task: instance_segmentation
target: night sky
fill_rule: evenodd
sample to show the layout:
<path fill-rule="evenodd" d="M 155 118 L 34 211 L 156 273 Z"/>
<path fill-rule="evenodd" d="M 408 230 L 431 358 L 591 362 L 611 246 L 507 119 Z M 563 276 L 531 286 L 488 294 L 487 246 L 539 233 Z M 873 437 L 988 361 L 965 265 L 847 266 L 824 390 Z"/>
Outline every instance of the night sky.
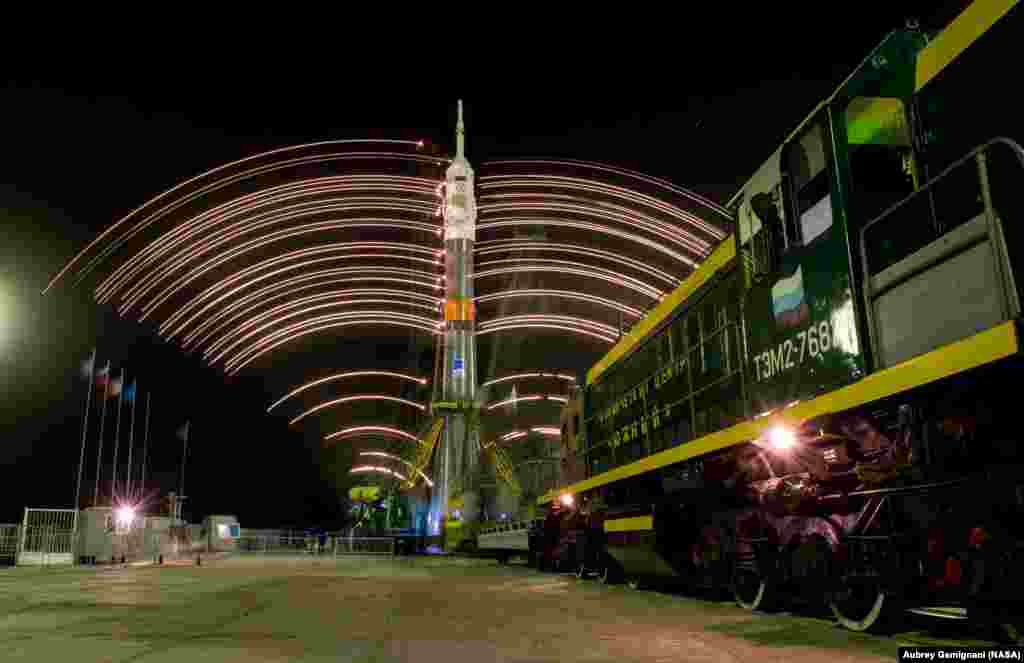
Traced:
<path fill-rule="evenodd" d="M 806 15 L 745 15 L 738 5 L 728 18 L 661 21 L 641 16 L 610 31 L 567 22 L 572 39 L 553 39 L 556 26 L 499 36 L 466 54 L 433 45 L 404 54 L 394 45 L 371 66 L 337 55 L 335 64 L 310 64 L 194 69 L 176 60 L 181 75 L 138 75 L 125 68 L 90 74 L 66 69 L 58 76 L 8 67 L 19 78 L 0 83 L 0 498 L 0 523 L 19 521 L 23 506 L 68 507 L 73 501 L 85 383 L 79 376 L 80 362 L 98 345 L 101 363 L 109 359 L 140 379 L 141 394 L 153 393 L 150 451 L 150 490 L 162 494 L 176 486 L 181 447 L 173 431 L 189 418 L 194 426 L 185 485 L 194 518 L 209 513 L 237 513 L 245 527 L 339 523 L 340 456 L 323 461 L 317 431 L 289 431 L 286 418 L 265 414 L 266 405 L 305 376 L 322 374 L 323 360 L 307 352 L 309 364 L 288 365 L 272 376 L 231 380 L 155 337 L 153 327 L 122 319 L 93 302 L 90 281 L 77 288 L 68 280 L 44 297 L 39 292 L 66 261 L 113 221 L 175 183 L 214 166 L 264 150 L 315 140 L 370 137 L 424 139 L 453 150 L 454 99 L 465 98 L 469 158 L 474 164 L 502 157 L 558 157 L 606 162 L 661 177 L 724 203 L 811 107 L 845 76 L 890 29 L 900 27 L 916 7 L 888 2 L 888 10 L 858 14 L 813 24 Z M 324 350 L 344 355 L 377 351 L 379 367 L 408 368 L 426 355 L 398 339 L 376 350 L 374 338 L 334 343 Z M 943 24 L 964 2 L 949 2 L 917 14 L 925 27 Z M 465 83 L 455 79 L 443 63 L 465 59 Z M 84 483 L 91 495 L 91 467 Z M 135 432 L 140 445 L 141 415 Z"/>

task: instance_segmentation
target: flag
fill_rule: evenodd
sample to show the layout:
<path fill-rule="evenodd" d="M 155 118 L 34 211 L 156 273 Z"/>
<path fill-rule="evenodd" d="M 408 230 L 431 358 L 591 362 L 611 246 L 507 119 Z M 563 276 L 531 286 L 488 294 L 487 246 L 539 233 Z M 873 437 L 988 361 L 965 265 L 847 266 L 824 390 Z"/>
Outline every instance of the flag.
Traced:
<path fill-rule="evenodd" d="M 124 397 L 125 401 L 129 403 L 133 403 L 135 397 L 136 391 L 137 381 L 138 380 L 134 381 L 124 389 Z"/>
<path fill-rule="evenodd" d="M 190 422 L 186 422 L 183 426 L 180 427 L 176 433 L 177 438 L 183 440 L 187 440 L 189 430 Z"/>
<path fill-rule="evenodd" d="M 109 397 L 116 397 L 120 395 L 122 389 L 123 383 L 123 378 L 119 377 L 111 381 L 108 394 Z"/>
<path fill-rule="evenodd" d="M 109 381 L 110 373 L 110 364 L 108 361 L 108 364 L 97 372 L 95 377 L 97 386 L 100 387 L 105 387 Z"/>
<path fill-rule="evenodd" d="M 83 361 L 81 366 L 82 376 L 86 379 L 92 379 L 95 370 L 96 350 L 94 349 L 89 359 Z"/>

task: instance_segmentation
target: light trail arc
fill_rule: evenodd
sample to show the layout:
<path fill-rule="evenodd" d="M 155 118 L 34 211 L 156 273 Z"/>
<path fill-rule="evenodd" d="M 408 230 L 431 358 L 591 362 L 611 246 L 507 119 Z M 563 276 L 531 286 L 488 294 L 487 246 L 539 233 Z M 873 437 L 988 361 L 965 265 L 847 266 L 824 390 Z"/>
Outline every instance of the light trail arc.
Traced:
<path fill-rule="evenodd" d="M 415 408 L 422 412 L 426 410 L 426 405 L 398 397 L 378 394 L 362 394 L 360 395 L 347 396 L 322 403 L 302 413 L 289 421 L 289 425 L 293 425 L 313 414 L 334 406 L 346 403 L 370 400 L 387 401 L 395 402 Z"/>
<path fill-rule="evenodd" d="M 201 347 L 208 341 L 216 337 L 221 330 L 242 319 L 249 320 L 259 311 L 277 300 L 288 299 L 288 303 L 281 306 L 291 306 L 304 298 L 294 299 L 301 291 L 348 282 L 344 279 L 338 280 L 301 285 L 293 288 L 277 288 L 279 292 L 271 294 L 261 291 L 246 296 L 210 316 L 200 325 L 182 339 L 182 347 L 186 349 Z M 417 306 L 426 310 L 436 311 L 441 299 L 418 293 L 385 288 L 349 288 L 318 293 L 317 297 L 368 297 L 379 296 L 403 298 L 411 301 L 405 303 L 411 305 L 415 302 Z M 359 299 L 359 303 L 369 303 L 368 299 Z M 209 332 L 203 332 L 209 327 Z"/>
<path fill-rule="evenodd" d="M 359 456 L 366 456 L 381 457 L 400 462 L 406 465 L 409 469 L 414 470 L 423 478 L 429 487 L 433 487 L 433 481 L 421 470 L 417 470 L 413 464 L 401 458 L 385 452 L 375 451 L 359 452 Z"/>
<path fill-rule="evenodd" d="M 475 301 L 479 303 L 485 303 L 520 297 L 535 298 L 548 297 L 584 301 L 592 304 L 601 305 L 637 319 L 643 317 L 643 310 L 602 297 L 571 291 L 567 291 L 543 289 L 521 289 L 519 290 L 503 290 L 476 297 Z"/>
<path fill-rule="evenodd" d="M 239 343 L 246 337 L 245 332 L 255 327 L 254 333 L 270 328 L 290 319 L 317 311 L 348 306 L 357 306 L 373 304 L 398 307 L 403 306 L 422 309 L 430 313 L 437 313 L 437 305 L 433 306 L 392 299 L 340 299 L 331 293 L 325 293 L 295 300 L 273 308 L 260 314 L 233 328 L 207 347 L 202 353 L 206 357 L 213 355 L 223 348 L 228 352 L 236 345 L 231 340 L 237 338 Z M 324 300 L 319 304 L 313 302 Z M 266 323 L 257 327 L 262 322 Z"/>
<path fill-rule="evenodd" d="M 212 175 L 242 164 L 275 155 L 329 145 L 374 144 L 385 144 L 418 147 L 419 143 L 415 141 L 388 139 L 339 139 L 341 140 L 320 141 L 274 149 L 240 159 L 215 167 L 181 182 L 148 200 L 130 212 L 101 233 L 67 263 L 49 282 L 42 292 L 46 294 L 81 258 L 122 226 L 126 224 L 147 209 L 176 192 L 190 185 Z M 200 189 L 179 204 L 185 204 L 195 198 L 209 193 L 209 189 Z M 439 162 L 443 159 L 433 158 L 429 161 Z M 405 157 L 411 155 L 395 155 Z M 338 156 L 346 154 L 340 152 Z"/>
<path fill-rule="evenodd" d="M 291 239 L 299 236 L 366 225 L 371 219 L 362 219 L 357 221 L 330 221 L 307 224 L 255 240 L 218 256 L 214 257 L 180 277 L 142 308 L 140 320 L 144 320 L 159 306 L 175 294 L 197 279 L 215 268 L 236 258 L 245 253 L 284 239 Z M 158 281 L 151 282 L 124 300 L 119 309 L 123 316 L 148 292 L 153 289 Z M 407 255 L 408 260 L 427 260 Z M 436 266 L 436 260 L 426 261 L 432 266 Z M 373 220 L 372 225 L 380 225 L 378 220 Z M 387 227 L 394 227 L 398 224 L 392 223 Z"/>
<path fill-rule="evenodd" d="M 240 356 L 233 359 L 230 365 L 225 367 L 228 375 L 235 375 L 248 364 L 285 344 L 316 333 L 355 326 L 390 326 L 403 327 L 420 331 L 427 334 L 438 335 L 436 326 L 426 327 L 422 325 L 403 321 L 388 319 L 369 319 L 353 320 L 327 323 L 312 327 L 308 327 L 295 330 L 293 335 L 280 338 L 265 339 L 249 348 Z"/>
<path fill-rule="evenodd" d="M 104 300 L 124 282 L 132 279 L 144 268 L 172 252 L 176 246 L 198 238 L 201 232 L 226 222 L 233 216 L 252 212 L 255 204 L 266 205 L 286 203 L 301 196 L 306 198 L 316 193 L 341 193 L 348 189 L 337 184 L 325 187 L 315 185 L 325 180 L 332 180 L 336 178 L 318 178 L 311 182 L 307 181 L 282 185 L 259 191 L 228 201 L 188 219 L 155 239 L 115 269 L 96 289 L 97 297 Z M 388 190 L 406 193 L 415 191 L 417 195 L 434 196 L 430 188 L 432 182 L 426 178 L 392 177 L 399 182 L 391 186 Z M 362 176 L 343 176 L 345 183 L 359 183 L 359 190 L 373 187 L 372 183 L 381 177 L 374 175 L 372 180 L 367 180 Z M 406 180 L 423 181 L 419 190 L 406 185 Z M 350 203 L 356 198 L 342 198 Z M 424 201 L 424 210 L 429 209 L 429 204 Z M 321 205 L 325 200 L 318 200 Z M 236 226 L 244 225 L 244 221 Z"/>
<path fill-rule="evenodd" d="M 587 247 L 542 241 L 492 240 L 483 240 L 476 243 L 475 255 L 479 256 L 515 252 L 527 252 L 531 251 L 564 253 L 587 256 L 593 258 L 603 259 L 621 266 L 631 268 L 653 277 L 662 281 L 673 288 L 679 285 L 680 279 L 664 271 L 637 260 L 609 251 Z"/>
<path fill-rule="evenodd" d="M 311 258 L 277 267 L 281 263 L 286 263 L 306 251 L 305 249 L 270 258 L 226 276 L 206 288 L 165 319 L 159 326 L 160 333 L 166 335 L 171 327 L 196 307 L 202 305 L 201 309 L 190 317 L 179 329 L 186 326 L 218 304 L 248 287 L 299 269 L 303 270 L 305 274 L 282 281 L 276 281 L 271 287 L 285 283 L 293 284 L 303 282 L 310 282 L 318 278 L 327 278 L 356 273 L 350 268 L 335 268 L 323 270 L 307 271 L 314 265 L 332 262 L 337 258 L 332 256 L 317 258 Z M 402 275 L 415 277 L 396 280 L 393 276 L 376 279 L 382 282 L 397 283 L 437 290 L 436 279 L 424 279 L 424 274 L 413 271 Z M 262 274 L 258 272 L 273 267 L 277 268 Z M 172 339 L 179 332 L 175 331 L 168 336 Z M 353 277 L 349 282 L 360 282 L 357 277 Z M 217 293 L 228 288 L 227 293 Z"/>
<path fill-rule="evenodd" d="M 292 390 L 276 401 L 267 408 L 268 413 L 285 401 L 314 387 L 336 381 L 358 377 L 390 377 L 417 383 L 424 386 L 428 380 L 407 374 L 389 371 L 369 370 L 361 370 L 335 374 L 306 383 Z M 412 440 L 416 440 L 415 436 L 410 436 Z"/>
<path fill-rule="evenodd" d="M 674 250 L 652 239 L 605 225 L 591 222 L 545 217 L 498 217 L 477 224 L 478 232 L 502 229 L 506 228 L 544 226 L 578 229 L 598 233 L 625 240 L 648 248 L 654 251 L 665 255 L 692 268 L 697 267 L 698 261 Z"/>
<path fill-rule="evenodd" d="M 485 161 L 482 167 L 501 165 L 521 165 L 536 164 L 591 168 L 595 170 L 628 177 L 657 186 L 698 203 L 717 213 L 723 221 L 731 222 L 732 218 L 728 209 L 701 195 L 686 189 L 679 187 L 668 180 L 647 175 L 638 171 L 585 160 L 532 159 L 510 160 Z"/>
<path fill-rule="evenodd" d="M 368 325 L 372 320 L 402 323 L 421 329 L 431 329 L 431 333 L 436 333 L 437 328 L 434 320 L 421 316 L 382 310 L 359 311 L 327 314 L 296 322 L 261 336 L 257 336 L 262 332 L 274 326 L 276 322 L 269 322 L 258 329 L 249 332 L 227 347 L 207 359 L 212 366 L 223 360 L 226 368 L 231 368 L 256 349 L 283 338 L 293 340 L 308 335 L 307 331 L 327 323 L 351 321 L 361 321 Z M 233 350 L 243 343 L 251 340 L 252 344 L 232 354 Z M 289 337 L 294 332 L 295 336 Z"/>
<path fill-rule="evenodd" d="M 523 373 L 504 376 L 486 381 L 481 384 L 482 387 L 487 387 L 505 382 L 519 380 L 535 378 L 553 378 L 563 380 L 572 383 L 576 383 L 576 378 L 570 375 L 561 373 L 552 373 L 535 372 L 531 373 Z"/>

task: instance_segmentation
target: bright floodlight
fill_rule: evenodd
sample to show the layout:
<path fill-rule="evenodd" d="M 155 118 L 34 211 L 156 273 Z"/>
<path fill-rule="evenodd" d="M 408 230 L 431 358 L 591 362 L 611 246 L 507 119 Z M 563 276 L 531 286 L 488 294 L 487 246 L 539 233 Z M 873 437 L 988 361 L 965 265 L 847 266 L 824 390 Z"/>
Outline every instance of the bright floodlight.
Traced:
<path fill-rule="evenodd" d="M 792 447 L 796 441 L 793 431 L 783 426 L 777 426 L 769 433 L 769 440 L 774 447 L 779 450 L 786 450 Z"/>
<path fill-rule="evenodd" d="M 561 497 L 561 502 L 564 506 L 568 507 L 572 506 L 574 502 L 572 494 L 563 494 Z"/>
<path fill-rule="evenodd" d="M 135 519 L 135 508 L 128 506 L 122 506 L 117 509 L 116 516 L 118 523 L 122 525 L 128 525 Z"/>

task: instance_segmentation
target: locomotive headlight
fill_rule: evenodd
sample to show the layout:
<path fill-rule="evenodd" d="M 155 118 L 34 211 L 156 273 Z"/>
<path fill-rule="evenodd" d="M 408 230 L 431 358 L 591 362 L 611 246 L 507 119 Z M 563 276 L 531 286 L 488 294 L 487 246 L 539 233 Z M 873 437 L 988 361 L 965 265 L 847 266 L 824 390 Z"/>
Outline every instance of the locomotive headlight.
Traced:
<path fill-rule="evenodd" d="M 572 494 L 563 494 L 560 499 L 562 504 L 567 507 L 572 507 L 574 500 Z"/>
<path fill-rule="evenodd" d="M 774 427 L 769 433 L 768 439 L 772 446 L 777 450 L 783 451 L 792 448 L 796 442 L 796 436 L 792 430 L 782 425 Z"/>

